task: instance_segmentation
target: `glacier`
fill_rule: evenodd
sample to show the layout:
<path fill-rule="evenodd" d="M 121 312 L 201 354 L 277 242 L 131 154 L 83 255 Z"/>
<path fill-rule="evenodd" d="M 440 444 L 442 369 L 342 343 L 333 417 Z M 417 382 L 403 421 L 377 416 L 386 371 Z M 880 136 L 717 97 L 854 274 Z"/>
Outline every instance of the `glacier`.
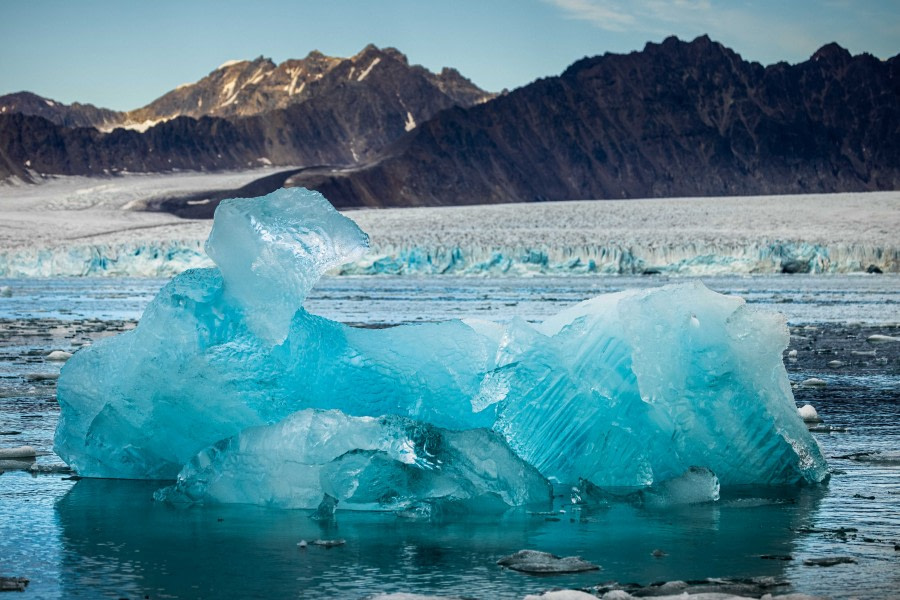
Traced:
<path fill-rule="evenodd" d="M 54 449 L 80 476 L 178 480 L 157 496 L 170 501 L 242 502 L 309 509 L 330 496 L 343 508 L 418 511 L 417 502 L 487 506 L 521 506 L 546 497 L 547 485 L 575 483 L 665 490 L 688 473 L 709 473 L 717 486 L 819 483 L 829 477 L 823 455 L 797 413 L 781 354 L 790 340 L 783 316 L 750 309 L 741 298 L 716 294 L 697 282 L 604 295 L 574 306 L 540 323 L 460 320 L 371 329 L 353 327 L 308 313 L 302 303 L 322 273 L 364 258 L 369 236 L 316 192 L 287 188 L 261 198 L 227 200 L 219 206 L 206 248 L 217 267 L 187 270 L 170 281 L 150 304 L 135 329 L 80 350 L 64 365 L 57 385 L 61 412 Z"/>
<path fill-rule="evenodd" d="M 900 248 L 866 243 L 809 243 L 786 240 L 744 242 L 690 243 L 647 246 L 640 243 L 595 244 L 579 246 L 548 246 L 541 244 L 502 245 L 432 244 L 425 242 L 405 244 L 375 244 L 366 256 L 344 263 L 328 272 L 334 275 L 419 275 L 493 276 L 550 275 L 566 276 L 663 274 L 685 276 L 780 273 L 787 269 L 813 274 L 862 273 L 873 266 L 887 273 L 900 273 Z M 192 268 L 204 268 L 215 266 L 199 240 L 168 240 L 162 241 L 81 244 L 0 251 L 0 278 L 80 276 L 103 277 L 171 277 Z"/>

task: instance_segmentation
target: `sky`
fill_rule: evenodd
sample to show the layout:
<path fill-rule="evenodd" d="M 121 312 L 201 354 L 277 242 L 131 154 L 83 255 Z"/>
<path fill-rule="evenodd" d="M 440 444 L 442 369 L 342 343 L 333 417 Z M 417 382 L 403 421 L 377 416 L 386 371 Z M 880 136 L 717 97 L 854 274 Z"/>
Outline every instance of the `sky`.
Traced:
<path fill-rule="evenodd" d="M 411 62 L 435 70 L 450 65 L 488 91 L 517 88 L 540 77 L 556 75 L 584 56 L 640 50 L 648 41 L 659 42 L 671 34 L 687 41 L 703 33 L 761 64 L 804 61 L 821 46 L 834 40 L 855 54 L 867 52 L 884 59 L 900 53 L 900 0 L 519 0 L 253 0 L 117 0 L 0 0 L 0 94 L 26 90 L 66 103 L 78 101 L 123 111 L 140 107 L 180 84 L 196 81 L 227 60 L 268 56 L 277 62 L 303 57 L 315 49 L 332 56 L 352 56 L 369 43 L 394 47 L 405 53 Z"/>

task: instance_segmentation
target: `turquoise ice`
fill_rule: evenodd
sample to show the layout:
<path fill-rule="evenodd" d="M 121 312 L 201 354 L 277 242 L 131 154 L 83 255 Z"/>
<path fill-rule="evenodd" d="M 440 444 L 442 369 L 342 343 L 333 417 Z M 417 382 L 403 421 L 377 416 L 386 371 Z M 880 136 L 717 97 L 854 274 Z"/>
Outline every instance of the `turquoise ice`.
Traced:
<path fill-rule="evenodd" d="M 373 329 L 355 328 L 310 314 L 301 307 L 308 292 L 325 271 L 364 254 L 369 239 L 351 220 L 335 211 L 319 193 L 289 188 L 262 198 L 229 200 L 220 204 L 207 248 L 218 268 L 190 270 L 174 278 L 148 307 L 136 329 L 78 351 L 62 370 L 58 390 L 61 412 L 55 449 L 82 477 L 175 479 L 181 470 L 184 487 L 202 457 L 220 454 L 214 450 L 311 409 L 341 412 L 345 417 L 399 417 L 417 426 L 456 431 L 488 429 L 521 460 L 554 484 L 585 480 L 597 486 L 649 486 L 678 477 L 693 467 L 711 470 L 722 485 L 816 483 L 828 476 L 821 452 L 797 414 L 781 355 L 789 340 L 782 316 L 753 310 L 739 298 L 715 294 L 697 282 L 601 296 L 575 306 L 542 323 L 461 321 Z M 284 484 L 283 468 L 276 459 L 253 468 L 263 490 L 254 503 Z M 276 454 L 302 460 L 294 438 L 265 435 Z M 334 437 L 351 436 L 353 426 L 334 425 Z M 239 470 L 233 460 L 209 463 Z M 518 462 L 501 460 L 504 470 Z"/>
<path fill-rule="evenodd" d="M 337 410 L 321 411 L 308 409 L 292 414 L 275 425 L 250 428 L 199 453 L 180 473 L 176 485 L 157 492 L 157 498 L 177 503 L 244 503 L 291 508 L 316 508 L 325 496 L 335 500 L 339 509 L 408 511 L 411 507 L 445 511 L 466 510 L 471 506 L 501 510 L 514 506 L 535 505 L 543 507 L 551 502 L 551 486 L 535 469 L 516 456 L 497 434 L 485 429 L 449 431 L 398 416 L 372 417 L 351 417 Z"/>

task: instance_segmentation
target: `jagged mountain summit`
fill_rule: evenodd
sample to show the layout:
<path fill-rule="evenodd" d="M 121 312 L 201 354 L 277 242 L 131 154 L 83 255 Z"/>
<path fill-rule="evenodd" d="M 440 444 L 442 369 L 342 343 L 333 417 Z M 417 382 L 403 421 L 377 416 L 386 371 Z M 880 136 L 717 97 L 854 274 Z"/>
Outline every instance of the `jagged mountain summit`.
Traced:
<path fill-rule="evenodd" d="M 443 205 L 577 199 L 778 194 L 898 189 L 900 185 L 900 56 L 883 61 L 867 54 L 854 56 L 836 44 L 826 45 L 805 62 L 794 65 L 780 63 L 766 67 L 743 59 L 731 50 L 703 35 L 689 43 L 673 37 L 626 55 L 607 54 L 577 61 L 560 76 L 541 79 L 481 106 L 444 111 L 384 151 L 377 161 L 358 169 L 328 174 L 299 174 L 291 183 L 318 189 L 339 206 L 376 206 Z"/>
<path fill-rule="evenodd" d="M 69 105 L 29 92 L 24 91 L 0 96 L 0 115 L 13 114 L 19 114 L 39 116 L 55 124 L 67 127 L 89 127 L 108 128 L 123 121 L 123 113 L 105 108 L 99 108 L 91 104 L 74 103 Z"/>
<path fill-rule="evenodd" d="M 882 61 L 870 55 L 853 56 L 835 43 L 823 47 L 806 62 L 765 66 L 747 60 L 703 35 L 688 43 L 673 37 L 626 55 L 607 54 L 577 61 L 560 76 L 544 78 L 492 100 L 451 69 L 438 74 L 410 65 L 398 51 L 370 46 L 352 58 L 335 61 L 316 54 L 277 66 L 265 59 L 224 65 L 196 84 L 182 87 L 128 117 L 158 124 L 144 132 L 63 127 L 38 116 L 0 114 L 0 179 L 13 174 L 26 180 L 35 173 L 100 175 L 122 171 L 215 170 L 269 164 L 305 167 L 287 183 L 319 190 L 339 207 L 441 205 L 576 199 L 812 193 L 897 189 L 900 178 L 900 56 Z M 212 216 L 214 202 L 188 216 Z M 217 114 L 182 113 L 203 108 Z"/>
<path fill-rule="evenodd" d="M 418 65 L 409 65 L 407 57 L 394 48 L 380 49 L 370 44 L 356 55 L 345 59 L 328 56 L 313 50 L 306 58 L 287 60 L 277 65 L 271 59 L 260 57 L 254 60 L 228 61 L 196 83 L 182 85 L 142 108 L 127 113 L 128 123 L 158 122 L 181 116 L 195 117 L 212 116 L 230 118 L 256 115 L 298 104 L 317 96 L 332 92 L 346 82 L 361 83 L 372 75 L 414 79 L 431 86 L 448 97 L 457 105 L 468 106 L 490 99 L 493 95 L 482 90 L 460 75 L 457 70 L 446 68 L 437 75 Z"/>
<path fill-rule="evenodd" d="M 116 111 L 78 102 L 69 105 L 29 92 L 22 92 L 0 96 L 0 114 L 18 113 L 43 117 L 58 125 L 69 127 L 94 127 L 105 132 L 120 128 L 143 131 L 157 124 L 183 115 L 197 119 L 207 116 L 233 118 L 258 115 L 304 102 L 319 95 L 331 93 L 345 81 L 363 82 L 381 65 L 374 78 L 387 77 L 429 85 L 459 106 L 470 106 L 490 99 L 495 95 L 481 89 L 454 69 L 446 67 L 439 73 L 434 73 L 419 65 L 410 65 L 406 56 L 397 49 L 389 47 L 382 49 L 370 44 L 350 58 L 331 57 L 313 49 L 304 59 L 290 59 L 276 65 L 271 59 L 261 56 L 253 60 L 229 60 L 198 81 L 181 85 L 143 107 L 128 111 Z M 410 130 L 417 115 L 412 113 L 417 107 L 410 106 Z"/>
<path fill-rule="evenodd" d="M 103 175 L 122 171 L 155 172 L 177 169 L 210 170 L 253 167 L 265 164 L 349 166 L 370 158 L 391 142 L 448 107 L 473 105 L 493 97 L 450 68 L 435 74 L 418 65 L 410 65 L 405 55 L 392 48 L 380 49 L 370 44 L 355 56 L 343 60 L 314 52 L 303 59 L 286 61 L 278 66 L 268 59 L 228 62 L 194 84 L 184 85 L 140 109 L 123 113 L 96 109 L 92 114 L 82 105 L 67 106 L 29 93 L 27 103 L 7 96 L 0 97 L 0 179 L 13 175 L 27 181 L 40 174 Z"/>

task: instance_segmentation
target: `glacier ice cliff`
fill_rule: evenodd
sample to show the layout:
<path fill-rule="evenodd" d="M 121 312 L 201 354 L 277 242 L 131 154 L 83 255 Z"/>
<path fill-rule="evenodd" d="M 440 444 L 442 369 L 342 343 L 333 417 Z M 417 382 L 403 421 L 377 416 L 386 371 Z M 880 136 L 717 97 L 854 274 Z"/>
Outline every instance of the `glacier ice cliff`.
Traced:
<path fill-rule="evenodd" d="M 454 275 L 458 276 L 543 274 L 548 275 L 630 275 L 656 272 L 691 276 L 780 273 L 786 270 L 808 273 L 863 273 L 872 265 L 887 273 L 900 273 L 900 248 L 874 244 L 821 243 L 815 244 L 786 240 L 761 241 L 749 243 L 685 243 L 654 246 L 626 242 L 577 246 L 549 247 L 541 244 L 516 246 L 446 245 L 417 244 L 408 245 L 376 244 L 368 255 L 342 264 L 330 272 L 342 275 Z M 210 267 L 212 263 L 199 241 L 169 241 L 165 242 L 58 246 L 0 251 L 0 277 L 108 276 L 171 277 L 190 268 Z"/>
<path fill-rule="evenodd" d="M 753 310 L 738 298 L 716 294 L 697 282 L 601 296 L 572 307 L 541 323 L 454 321 L 376 329 L 355 328 L 305 312 L 301 303 L 322 272 L 364 255 L 368 236 L 315 192 L 287 188 L 261 198 L 222 202 L 207 247 L 218 267 L 189 270 L 174 278 L 149 305 L 136 329 L 78 351 L 63 368 L 57 388 L 61 411 L 54 448 L 81 476 L 179 480 L 161 496 L 171 499 L 250 502 L 309 507 L 327 494 L 344 506 L 404 506 L 419 500 L 465 501 L 487 495 L 505 505 L 522 505 L 541 492 L 535 476 L 558 484 L 583 480 L 597 486 L 651 486 L 680 477 L 692 468 L 709 470 L 721 485 L 815 483 L 827 478 L 825 459 L 798 415 L 780 355 L 790 339 L 782 316 Z M 285 463 L 306 465 L 289 476 Z"/>

